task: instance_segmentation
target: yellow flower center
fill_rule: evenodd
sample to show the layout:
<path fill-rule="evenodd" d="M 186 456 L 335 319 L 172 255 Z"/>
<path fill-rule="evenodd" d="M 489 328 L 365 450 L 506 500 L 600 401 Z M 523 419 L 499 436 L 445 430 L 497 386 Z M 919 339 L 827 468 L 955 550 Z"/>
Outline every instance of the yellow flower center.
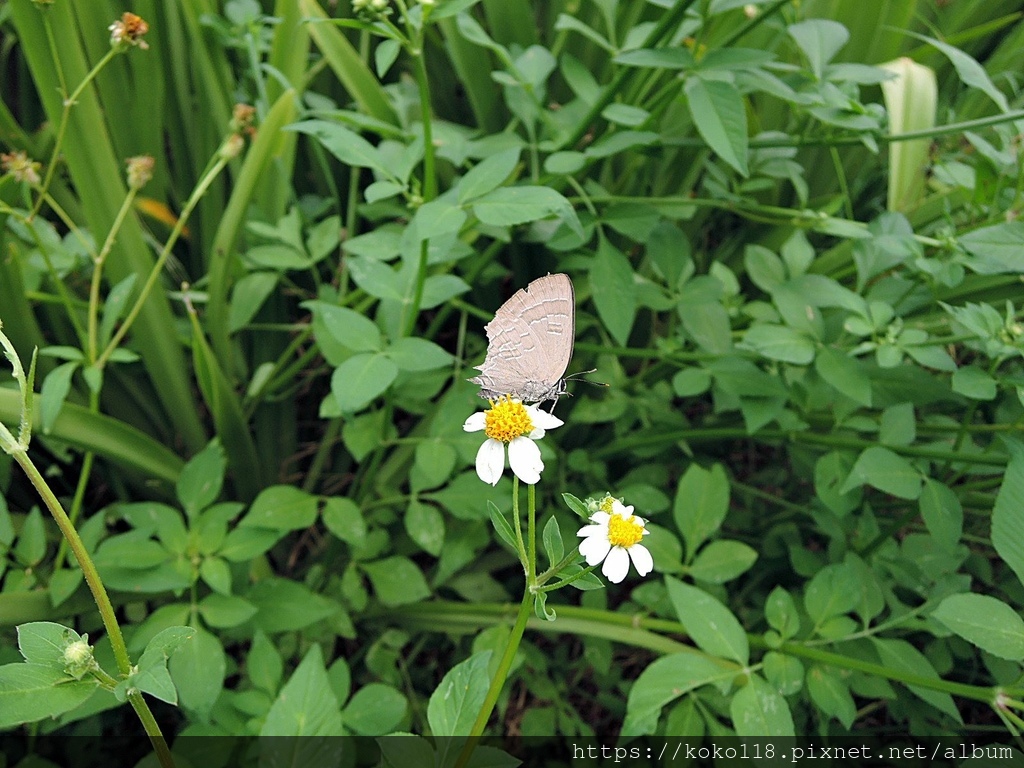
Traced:
<path fill-rule="evenodd" d="M 636 522 L 636 515 L 631 515 L 627 518 L 619 514 L 613 514 L 609 521 L 609 527 L 608 540 L 614 546 L 628 548 L 640 542 L 643 536 L 644 526 Z"/>
<path fill-rule="evenodd" d="M 491 409 L 485 411 L 485 434 L 490 438 L 506 443 L 518 437 L 531 433 L 534 428 L 528 412 L 521 402 L 512 400 L 511 395 L 506 395 L 504 398 L 492 403 Z"/>

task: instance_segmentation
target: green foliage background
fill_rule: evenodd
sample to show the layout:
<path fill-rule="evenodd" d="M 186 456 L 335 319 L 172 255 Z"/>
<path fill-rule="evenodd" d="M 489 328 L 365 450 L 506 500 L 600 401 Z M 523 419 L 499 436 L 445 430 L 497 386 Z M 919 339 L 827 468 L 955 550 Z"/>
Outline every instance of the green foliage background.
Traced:
<path fill-rule="evenodd" d="M 304 734 L 466 733 L 471 720 L 430 694 L 462 680 L 475 695 L 502 651 L 522 579 L 518 561 L 493 530 L 487 501 L 508 514 L 511 481 L 485 486 L 471 469 L 480 438 L 461 424 L 481 403 L 465 379 L 486 349 L 481 327 L 511 291 L 548 272 L 567 272 L 577 287 L 575 371 L 595 367 L 608 389 L 579 384 L 556 407 L 566 425 L 546 438 L 538 508 L 569 548 L 580 523 L 560 494 L 623 496 L 650 524 L 655 574 L 603 590 L 560 591 L 532 623 L 491 731 L 527 734 L 837 735 L 869 727 L 884 734 L 970 734 L 993 726 L 1008 740 L 1020 740 L 1024 646 L 1024 500 L 1022 268 L 1022 2 L 890 2 L 867 14 L 861 3 L 708 0 L 440 1 L 373 17 L 309 0 L 131 3 L 150 26 L 149 48 L 115 56 L 65 112 L 61 100 L 109 50 L 108 25 L 127 8 L 112 0 L 0 1 L 0 143 L 47 163 L 59 139 L 60 160 L 40 217 L 27 218 L 38 194 L 9 174 L 0 178 L 0 321 L 26 365 L 37 346 L 40 389 L 31 454 L 71 513 L 116 605 L 134 658 L 146 652 L 137 688 L 177 708 L 156 709 L 173 733 Z M 80 572 L 19 468 L 0 459 L 0 625 L 0 725 L 76 731 L 116 721 L 117 691 L 46 664 L 40 648 L 103 632 Z M 84 333 L 95 251 L 116 227 L 103 275 L 100 335 L 110 340 L 184 211 L 191 212 L 122 347 L 99 366 Z M 257 128 L 244 152 L 209 179 L 237 101 L 255 106 Z M 144 153 L 156 158 L 155 175 L 123 222 L 123 159 Z M 907 57 L 934 71 L 934 93 L 923 69 L 896 83 L 878 65 Z M 0 422 L 19 424 L 20 396 L 0 386 Z M 882 82 L 909 105 L 904 129 L 886 111 Z M 110 670 L 110 650 L 100 638 L 96 657 Z M 44 688 L 42 711 L 25 707 Z"/>

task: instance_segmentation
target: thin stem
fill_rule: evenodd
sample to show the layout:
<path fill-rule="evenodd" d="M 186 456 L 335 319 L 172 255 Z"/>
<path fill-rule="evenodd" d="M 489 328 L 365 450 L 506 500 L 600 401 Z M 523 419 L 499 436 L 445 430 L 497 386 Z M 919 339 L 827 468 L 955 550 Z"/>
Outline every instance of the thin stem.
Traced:
<path fill-rule="evenodd" d="M 109 637 L 119 671 L 126 676 L 131 673 L 131 661 L 111 602 L 94 564 L 84 544 L 56 496 L 25 450 L 13 451 L 14 458 L 23 469 L 49 510 L 79 563 L 86 581 L 92 593 Z"/>
<path fill-rule="evenodd" d="M 528 522 L 527 543 L 529 548 L 528 555 L 527 587 L 528 591 L 535 585 L 536 577 L 536 487 L 533 483 L 528 486 Z"/>
<path fill-rule="evenodd" d="M 470 731 L 470 738 L 464 746 L 455 767 L 464 768 L 472 754 L 476 744 L 476 738 L 482 735 L 509 673 L 530 615 L 533 596 L 529 589 L 524 589 L 524 594 L 519 607 L 515 622 L 496 672 L 477 717 Z"/>
<path fill-rule="evenodd" d="M 218 152 L 216 161 L 196 186 L 185 205 L 134 304 L 124 321 L 94 363 L 98 368 L 102 368 L 116 349 L 141 311 L 144 304 L 158 279 L 175 243 L 183 230 L 192 211 L 220 172 L 227 164 L 230 159 L 225 152 Z"/>
<path fill-rule="evenodd" d="M 513 507 L 512 514 L 517 543 L 519 558 L 524 570 L 524 574 L 529 575 L 529 570 L 527 553 L 522 533 L 519 508 L 519 477 L 514 475 L 513 478 Z"/>
<path fill-rule="evenodd" d="M 100 251 L 95 258 L 93 273 L 90 286 L 88 317 L 88 358 L 90 363 L 96 363 L 98 351 L 98 321 L 102 273 L 106 258 L 111 251 L 117 235 L 128 213 L 131 209 L 138 191 L 135 187 L 131 187 L 117 214 L 114 222 Z"/>
<path fill-rule="evenodd" d="M 113 57 L 121 51 L 112 47 L 100 60 L 85 77 L 72 94 L 64 99 L 61 118 L 50 161 L 47 166 L 47 171 L 40 189 L 40 194 L 28 218 L 33 219 L 38 213 L 52 181 L 68 125 L 71 110 L 84 90 Z M 48 34 L 52 35 L 49 24 L 46 25 Z M 58 65 L 58 72 L 63 73 Z M 55 62 L 60 60 L 54 56 Z"/>

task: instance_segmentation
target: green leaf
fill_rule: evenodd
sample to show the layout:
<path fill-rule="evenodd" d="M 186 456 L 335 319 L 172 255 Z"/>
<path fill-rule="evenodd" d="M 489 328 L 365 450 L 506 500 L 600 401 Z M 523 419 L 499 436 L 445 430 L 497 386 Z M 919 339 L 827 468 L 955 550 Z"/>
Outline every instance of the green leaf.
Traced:
<path fill-rule="evenodd" d="M 17 541 L 12 552 L 18 563 L 28 566 L 38 565 L 46 555 L 46 527 L 38 507 L 33 507 L 31 512 L 27 515 L 17 536 Z"/>
<path fill-rule="evenodd" d="M 371 580 L 378 599 L 386 606 L 396 606 L 420 601 L 429 596 L 431 591 L 419 567 L 410 559 L 400 556 L 394 556 L 374 562 L 360 564 Z"/>
<path fill-rule="evenodd" d="M 254 272 L 240 278 L 233 288 L 229 307 L 228 326 L 230 332 L 235 333 L 245 327 L 254 317 L 278 283 L 279 275 L 274 272 Z"/>
<path fill-rule="evenodd" d="M 473 212 L 482 223 L 494 226 L 512 226 L 556 216 L 581 237 L 583 233 L 582 227 L 574 210 L 568 200 L 558 192 L 548 187 L 532 186 L 500 187 L 478 199 L 473 205 Z"/>
<path fill-rule="evenodd" d="M 819 570 L 807 585 L 804 598 L 805 609 L 817 626 L 822 625 L 826 620 L 836 616 L 843 615 L 854 609 L 860 598 L 856 575 L 845 563 L 833 563 Z"/>
<path fill-rule="evenodd" d="M 130 274 L 118 282 L 110 290 L 104 303 L 103 312 L 98 331 L 98 341 L 101 348 L 105 347 L 110 340 L 116 323 L 123 313 L 131 296 L 138 274 Z"/>
<path fill-rule="evenodd" d="M 421 241 L 459 233 L 468 216 L 464 209 L 445 198 L 422 204 L 417 210 L 413 218 L 413 223 L 417 237 Z"/>
<path fill-rule="evenodd" d="M 53 622 L 31 622 L 17 626 L 18 647 L 26 662 L 45 666 L 64 673 L 66 665 L 64 653 L 68 645 L 82 639 L 80 635 L 72 629 Z"/>
<path fill-rule="evenodd" d="M 962 247 L 974 258 L 966 262 L 967 266 L 975 272 L 982 275 L 1003 274 L 1017 274 L 1020 270 L 1020 255 L 1024 246 L 1024 222 L 1014 221 L 976 229 L 960 237 L 959 241 Z"/>
<path fill-rule="evenodd" d="M 938 682 L 941 678 L 925 655 L 905 640 L 870 637 L 871 641 L 877 651 L 882 664 Z M 910 690 L 921 699 L 937 709 L 953 718 L 958 724 L 963 722 L 958 710 L 952 698 L 948 693 L 921 686 L 907 685 Z"/>
<path fill-rule="evenodd" d="M 988 401 L 995 399 L 998 393 L 996 380 L 988 373 L 975 365 L 970 365 L 958 369 L 952 376 L 951 385 L 954 392 L 975 400 Z"/>
<path fill-rule="evenodd" d="M 559 562 L 564 557 L 564 546 L 562 538 L 561 531 L 556 518 L 552 516 L 548 520 L 543 529 L 542 537 L 544 549 L 550 563 L 553 566 Z"/>
<path fill-rule="evenodd" d="M 1003 476 L 1003 480 L 994 505 L 992 515 L 991 540 L 993 545 L 1000 557 L 1014 571 L 1019 581 L 1024 582 L 1024 452 L 1018 444 L 1011 444 L 1011 456 Z"/>
<path fill-rule="evenodd" d="M 226 670 L 226 659 L 223 647 L 216 636 L 202 629 L 197 629 L 194 636 L 185 642 L 170 658 L 168 665 L 171 677 L 177 689 L 179 705 L 183 708 L 191 711 L 202 720 L 206 719 L 222 689 Z"/>
<path fill-rule="evenodd" d="M 517 146 L 496 153 L 484 159 L 465 174 L 457 185 L 459 204 L 466 204 L 492 191 L 501 185 L 510 177 L 519 161 L 521 150 Z"/>
<path fill-rule="evenodd" d="M 318 501 L 316 497 L 290 485 L 278 485 L 265 488 L 253 502 L 248 512 L 241 521 L 241 525 L 284 531 L 305 529 L 315 524 L 318 512 Z"/>
<path fill-rule="evenodd" d="M 937 619 L 958 635 L 983 650 L 1000 658 L 1016 661 L 1024 660 L 1024 621 L 1011 606 L 991 596 L 976 594 L 957 594 L 946 597 L 932 613 L 932 617 Z"/>
<path fill-rule="evenodd" d="M 849 40 L 850 34 L 844 25 L 836 21 L 824 19 L 811 19 L 788 26 L 787 31 L 804 53 L 816 78 L 820 80 L 826 66 Z"/>
<path fill-rule="evenodd" d="M 634 736 L 654 733 L 663 707 L 692 690 L 707 685 L 728 686 L 735 677 L 735 672 L 712 659 L 696 653 L 688 652 L 667 655 L 657 659 L 645 668 L 630 689 L 627 701 L 627 714 L 622 727 L 622 736 Z"/>
<path fill-rule="evenodd" d="M 400 370 L 415 372 L 434 370 L 451 366 L 454 359 L 452 355 L 433 342 L 426 339 L 411 337 L 404 337 L 395 341 L 385 352 Z"/>
<path fill-rule="evenodd" d="M 741 624 L 727 607 L 702 590 L 684 583 L 668 575 L 665 580 L 671 602 L 679 619 L 694 642 L 707 653 L 736 661 L 745 666 L 749 661 L 749 646 L 747 636 Z"/>
<path fill-rule="evenodd" d="M 177 496 L 188 516 L 192 518 L 216 501 L 221 491 L 227 464 L 226 457 L 218 439 L 215 438 L 186 464 L 179 476 L 176 486 Z"/>
<path fill-rule="evenodd" d="M 718 540 L 710 543 L 700 550 L 689 570 L 690 575 L 696 579 L 716 584 L 721 584 L 736 578 L 749 570 L 757 559 L 757 551 L 743 542 L 727 540 Z"/>
<path fill-rule="evenodd" d="M 413 499 L 407 507 L 404 519 L 405 528 L 411 539 L 424 550 L 435 557 L 439 556 L 443 547 L 445 538 L 445 526 L 443 516 L 435 506 Z"/>
<path fill-rule="evenodd" d="M 627 258 L 605 238 L 601 237 L 599 241 L 597 251 L 591 263 L 589 277 L 594 301 L 598 314 L 613 337 L 620 344 L 626 346 L 636 315 L 636 296 L 633 271 Z"/>
<path fill-rule="evenodd" d="M 220 629 L 237 626 L 247 621 L 257 613 L 257 608 L 250 602 L 240 597 L 216 593 L 208 595 L 199 602 L 199 612 L 203 619 L 209 626 Z"/>
<path fill-rule="evenodd" d="M 59 414 L 70 391 L 72 375 L 79 366 L 78 362 L 67 362 L 55 368 L 44 378 L 38 398 L 38 405 L 43 434 L 49 434 Z"/>
<path fill-rule="evenodd" d="M 697 130 L 713 151 L 744 177 L 748 176 L 748 144 L 746 111 L 742 97 L 736 87 L 728 82 L 692 76 L 686 79 L 684 88 L 687 98 L 687 105 Z"/>
<path fill-rule="evenodd" d="M 37 721 L 58 716 L 84 703 L 95 691 L 99 684 L 93 679 L 74 680 L 62 671 L 46 665 L 25 663 L 15 663 L 0 666 L 0 728 L 6 729 L 24 723 Z"/>
<path fill-rule="evenodd" d="M 719 529 L 728 510 L 729 502 L 729 481 L 721 465 L 713 465 L 709 471 L 693 462 L 680 480 L 675 497 L 673 511 L 675 522 L 686 543 L 688 560 L 693 559 L 701 545 Z"/>
<path fill-rule="evenodd" d="M 318 594 L 312 592 L 301 583 L 285 579 L 272 577 L 264 579 L 254 584 L 245 597 L 258 609 L 253 621 L 256 627 L 267 633 L 294 631 L 304 628 L 333 615 L 339 611 L 338 604 Z"/>
<path fill-rule="evenodd" d="M 1009 107 L 1006 97 L 993 83 L 982 65 L 967 53 L 949 44 L 927 36 L 910 33 L 914 36 L 932 45 L 947 57 L 953 65 L 963 83 L 988 95 L 1004 113 L 1009 111 Z"/>
<path fill-rule="evenodd" d="M 750 327 L 739 346 L 756 352 L 770 359 L 800 365 L 806 365 L 814 361 L 816 349 L 814 341 L 804 333 L 789 327 L 767 323 L 757 323 Z"/>
<path fill-rule="evenodd" d="M 386 176 L 390 175 L 377 149 L 361 136 L 338 123 L 333 123 L 323 120 L 310 120 L 286 126 L 281 130 L 300 132 L 314 137 L 332 154 L 342 162 L 352 167 L 371 168 Z"/>
<path fill-rule="evenodd" d="M 618 54 L 613 60 L 617 63 L 629 66 L 662 69 L 689 69 L 695 67 L 696 63 L 691 52 L 685 46 L 650 49 L 635 49 Z"/>
<path fill-rule="evenodd" d="M 773 628 L 785 639 L 795 636 L 800 630 L 800 616 L 795 603 L 790 593 L 782 587 L 776 586 L 768 596 L 765 606 L 765 617 L 769 624 Z"/>
<path fill-rule="evenodd" d="M 854 358 L 826 346 L 819 349 L 815 358 L 815 369 L 826 382 L 844 395 L 862 405 L 870 407 L 872 402 L 871 382 L 860 362 Z"/>
<path fill-rule="evenodd" d="M 777 691 L 759 676 L 751 675 L 747 685 L 740 689 L 733 697 L 730 704 L 730 714 L 737 735 L 757 737 L 787 737 L 796 736 L 791 713 L 787 702 Z"/>
<path fill-rule="evenodd" d="M 959 499 L 953 491 L 946 485 L 930 478 L 925 478 L 923 490 L 918 500 L 922 517 L 929 532 L 939 545 L 947 550 L 951 551 L 959 544 L 963 530 L 963 510 Z"/>
<path fill-rule="evenodd" d="M 879 446 L 871 446 L 863 451 L 857 460 L 847 480 L 840 491 L 844 494 L 863 484 L 866 484 L 897 497 L 910 500 L 918 499 L 921 491 L 922 481 L 921 473 L 907 460 L 887 448 Z"/>
<path fill-rule="evenodd" d="M 268 712 L 260 732 L 260 737 L 279 736 L 337 736 L 343 734 L 339 705 L 330 686 L 323 660 L 320 645 L 314 643 L 281 691 Z"/>
<path fill-rule="evenodd" d="M 361 511 L 357 505 L 352 500 L 342 497 L 330 497 L 325 500 L 323 512 L 323 521 L 328 530 L 336 537 L 356 547 L 361 547 L 365 544 L 367 533 L 367 527 Z"/>
<path fill-rule="evenodd" d="M 486 696 L 491 678 L 488 669 L 493 651 L 488 650 L 476 653 L 449 670 L 432 694 L 427 707 L 427 718 L 432 734 L 437 737 L 463 736 L 468 735 Z"/>
<path fill-rule="evenodd" d="M 354 352 L 373 352 L 382 350 L 381 332 L 373 321 L 363 315 L 348 308 L 317 301 L 303 302 L 302 307 L 311 310 L 335 342 Z"/>
<path fill-rule="evenodd" d="M 514 551 L 518 551 L 518 546 L 514 530 L 512 526 L 494 503 L 488 500 L 487 506 L 492 525 L 502 540 L 504 540 Z"/>
<path fill-rule="evenodd" d="M 277 693 L 283 673 L 283 664 L 281 656 L 276 647 L 262 631 L 257 630 L 246 658 L 245 668 L 250 680 L 255 687 L 273 696 Z"/>
<path fill-rule="evenodd" d="M 763 658 L 763 671 L 766 678 L 784 697 L 798 692 L 802 689 L 805 677 L 803 665 L 800 660 L 771 650 Z"/>
<path fill-rule="evenodd" d="M 408 705 L 405 697 L 393 687 L 379 683 L 371 683 L 356 691 L 342 712 L 343 724 L 357 735 L 372 736 L 384 735 L 393 732 L 405 716 Z"/>
<path fill-rule="evenodd" d="M 589 520 L 591 513 L 582 501 L 570 493 L 562 493 L 562 499 L 571 510 L 584 519 Z"/>
<path fill-rule="evenodd" d="M 354 412 L 363 408 L 388 389 L 399 373 L 399 367 L 385 355 L 363 353 L 351 357 L 335 369 L 331 379 L 331 389 L 342 412 Z"/>
<path fill-rule="evenodd" d="M 816 664 L 807 673 L 807 688 L 813 702 L 819 710 L 840 722 L 846 729 L 850 729 L 856 717 L 856 705 L 847 685 L 838 675 L 826 668 Z"/>
<path fill-rule="evenodd" d="M 148 642 L 137 666 L 137 672 L 132 675 L 132 684 L 140 690 L 170 704 L 177 704 L 178 696 L 167 667 L 168 660 L 179 648 L 196 634 L 196 630 L 190 627 L 177 626 L 164 629 Z"/>

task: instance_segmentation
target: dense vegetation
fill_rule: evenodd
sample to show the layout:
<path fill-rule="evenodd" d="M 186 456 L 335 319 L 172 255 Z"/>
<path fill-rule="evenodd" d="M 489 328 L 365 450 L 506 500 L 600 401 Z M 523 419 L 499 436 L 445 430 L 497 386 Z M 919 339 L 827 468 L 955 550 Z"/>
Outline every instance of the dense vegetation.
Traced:
<path fill-rule="evenodd" d="M 190 734 L 276 735 L 416 733 L 602 737 L 761 735 L 995 738 L 1021 747 L 1024 643 L 1024 400 L 1022 88 L 1023 3 L 1018 0 L 865 4 L 823 0 L 561 0 L 312 1 L 0 0 L 0 317 L 7 360 L 0 389 L 0 725 L 14 751 L 41 748 L 46 734 Z M 487 352 L 483 326 L 515 290 L 548 273 L 567 273 L 575 285 L 576 370 L 609 387 L 574 381 L 553 412 L 564 423 L 543 436 L 541 480 L 482 482 L 474 463 L 484 437 L 462 426 L 488 405 L 467 380 Z M 655 571 L 612 584 L 576 552 L 577 530 L 615 498 L 645 521 Z"/>

